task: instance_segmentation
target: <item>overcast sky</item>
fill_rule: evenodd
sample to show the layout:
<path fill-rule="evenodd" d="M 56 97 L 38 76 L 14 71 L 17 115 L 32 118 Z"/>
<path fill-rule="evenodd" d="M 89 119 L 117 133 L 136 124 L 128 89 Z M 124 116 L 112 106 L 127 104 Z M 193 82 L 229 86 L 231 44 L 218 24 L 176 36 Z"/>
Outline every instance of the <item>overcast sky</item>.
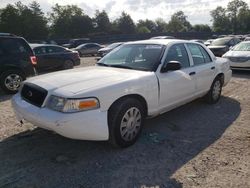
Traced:
<path fill-rule="evenodd" d="M 171 15 L 177 11 L 181 10 L 188 16 L 188 20 L 193 24 L 207 24 L 211 25 L 211 18 L 209 12 L 214 9 L 218 6 L 226 7 L 230 0 L 36 0 L 41 6 L 44 12 L 49 12 L 51 7 L 56 3 L 62 5 L 73 4 L 77 5 L 83 9 L 85 13 L 92 17 L 94 16 L 96 10 L 105 10 L 108 14 L 111 20 L 113 20 L 121 15 L 121 12 L 124 11 L 130 15 L 134 21 L 138 21 L 140 19 L 149 19 L 154 20 L 158 18 L 162 18 L 166 21 L 170 20 Z M 14 3 L 18 0 L 0 0 L 0 8 L 4 7 L 9 3 Z M 28 4 L 33 0 L 22 0 L 22 3 Z M 243 0 L 249 5 L 250 5 L 250 0 Z"/>

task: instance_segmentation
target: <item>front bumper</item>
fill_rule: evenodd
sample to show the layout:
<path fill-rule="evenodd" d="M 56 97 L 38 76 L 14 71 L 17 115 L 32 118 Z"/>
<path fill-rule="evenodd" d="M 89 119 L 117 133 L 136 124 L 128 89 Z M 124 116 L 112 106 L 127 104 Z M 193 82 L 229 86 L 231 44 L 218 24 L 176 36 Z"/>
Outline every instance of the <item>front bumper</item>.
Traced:
<path fill-rule="evenodd" d="M 66 137 L 74 139 L 85 140 L 108 140 L 109 136 L 108 126 L 107 119 L 107 111 L 103 112 L 98 109 L 97 110 L 93 110 L 74 113 L 63 113 L 54 111 L 47 108 L 40 108 L 33 105 L 27 102 L 22 99 L 19 93 L 12 98 L 12 105 L 17 116 L 18 120 L 25 120 L 39 127 L 50 130 L 54 131 L 59 134 Z"/>
<path fill-rule="evenodd" d="M 230 65 L 232 68 L 233 69 L 248 69 L 249 71 L 250 67 L 250 59 L 249 61 L 243 62 L 232 62 L 231 60 Z"/>

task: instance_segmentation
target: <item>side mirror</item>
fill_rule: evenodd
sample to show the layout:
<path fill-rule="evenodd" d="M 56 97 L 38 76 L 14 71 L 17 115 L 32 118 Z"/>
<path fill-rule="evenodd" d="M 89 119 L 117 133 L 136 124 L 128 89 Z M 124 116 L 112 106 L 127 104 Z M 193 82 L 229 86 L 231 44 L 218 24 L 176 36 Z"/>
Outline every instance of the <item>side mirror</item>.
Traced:
<path fill-rule="evenodd" d="M 165 65 L 167 66 L 162 67 L 161 72 L 165 72 L 169 71 L 180 70 L 181 68 L 182 67 L 180 62 L 178 61 L 170 61 Z"/>

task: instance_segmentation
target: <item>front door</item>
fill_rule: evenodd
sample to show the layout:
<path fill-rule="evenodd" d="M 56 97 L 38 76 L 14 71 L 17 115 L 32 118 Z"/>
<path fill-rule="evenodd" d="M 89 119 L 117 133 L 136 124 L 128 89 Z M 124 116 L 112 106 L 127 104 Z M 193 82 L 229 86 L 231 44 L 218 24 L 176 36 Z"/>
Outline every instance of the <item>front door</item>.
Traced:
<path fill-rule="evenodd" d="M 183 43 L 179 43 L 181 44 L 175 44 L 168 49 L 166 58 L 164 62 L 163 66 L 166 66 L 167 63 L 171 61 L 177 61 L 181 63 L 182 67 L 180 70 L 164 72 L 165 73 L 157 72 L 159 80 L 160 91 L 159 92 L 160 96 L 159 97 L 159 105 L 160 109 L 167 109 L 184 103 L 191 99 L 194 96 L 195 92 L 195 87 L 196 83 L 195 82 L 195 78 L 194 67 L 191 67 L 190 64 L 189 57 L 185 47 Z"/>

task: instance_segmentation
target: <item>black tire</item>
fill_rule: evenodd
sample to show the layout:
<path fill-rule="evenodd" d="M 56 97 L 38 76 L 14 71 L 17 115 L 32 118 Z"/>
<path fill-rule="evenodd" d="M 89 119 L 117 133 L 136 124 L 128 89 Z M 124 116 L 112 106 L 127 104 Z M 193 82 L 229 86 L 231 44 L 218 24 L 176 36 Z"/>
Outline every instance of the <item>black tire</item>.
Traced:
<path fill-rule="evenodd" d="M 204 98 L 205 98 L 205 101 L 209 104 L 214 104 L 218 102 L 221 96 L 222 87 L 223 83 L 220 77 L 216 77 L 212 84 L 210 89 L 209 91 Z"/>
<path fill-rule="evenodd" d="M 108 112 L 109 137 L 109 140 L 113 146 L 122 148 L 130 146 L 134 144 L 138 138 L 141 132 L 144 123 L 145 117 L 145 109 L 143 105 L 137 100 L 133 98 L 123 98 L 112 105 Z M 124 116 L 129 114 L 131 115 L 128 119 Z M 122 131 L 128 133 L 123 135 L 122 136 Z M 123 121 L 123 125 L 127 124 L 125 125 L 127 126 L 121 126 Z M 140 121 L 138 119 L 141 117 Z M 127 120 L 127 122 L 124 121 Z M 131 137 L 128 136 L 131 135 Z"/>
<path fill-rule="evenodd" d="M 20 86 L 22 82 L 23 81 L 27 78 L 25 76 L 21 71 L 17 70 L 10 70 L 1 74 L 0 79 L 0 86 L 2 89 L 4 91 L 9 94 L 13 94 L 17 93 Z M 11 81 L 12 79 L 12 83 Z"/>
<path fill-rule="evenodd" d="M 74 67 L 74 64 L 72 60 L 65 60 L 63 64 L 63 68 L 64 70 L 71 69 Z"/>

